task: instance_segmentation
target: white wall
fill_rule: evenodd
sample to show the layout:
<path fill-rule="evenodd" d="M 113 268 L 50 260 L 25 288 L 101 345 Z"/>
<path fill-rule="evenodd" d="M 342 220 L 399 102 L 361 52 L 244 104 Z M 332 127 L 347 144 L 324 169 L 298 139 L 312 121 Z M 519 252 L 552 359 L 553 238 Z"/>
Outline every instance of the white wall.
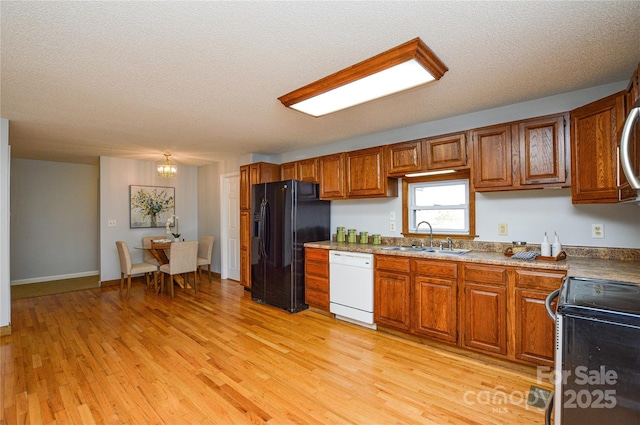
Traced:
<path fill-rule="evenodd" d="M 11 210 L 12 214 L 11 227 L 11 277 L 12 285 L 91 275 L 97 274 L 99 261 L 98 245 L 98 181 L 99 169 L 98 165 L 77 164 L 19 159 L 14 158 L 11 162 Z"/>
<path fill-rule="evenodd" d="M 558 231 L 562 243 L 569 245 L 640 248 L 640 207 L 633 205 L 572 205 L 570 189 L 557 190 L 530 190 L 476 194 L 476 222 L 479 241 L 501 241 L 524 240 L 530 243 L 541 243 L 544 232 Z M 626 88 L 626 81 L 610 84 L 493 109 L 368 135 L 303 150 L 288 152 L 281 155 L 280 162 L 286 162 L 327 154 L 427 137 L 544 115 L 565 112 Z M 391 236 L 401 236 L 402 220 L 402 201 L 399 197 L 391 199 L 332 201 L 332 233 L 340 226 Z M 605 239 L 591 239 L 591 224 L 605 224 Z M 506 237 L 497 235 L 497 223 L 508 223 L 509 233 Z M 393 210 L 396 216 L 396 232 L 389 231 L 389 214 Z"/>
<path fill-rule="evenodd" d="M 6 119 L 0 119 L 0 327 L 5 327 L 10 325 L 11 321 L 11 299 L 10 276 L 10 219 L 9 215 L 10 197 L 10 157 L 9 134 L 9 121 Z"/>
<path fill-rule="evenodd" d="M 187 240 L 198 240 L 198 172 L 196 167 L 179 165 L 177 177 L 170 179 L 157 177 L 156 164 L 151 162 L 105 157 L 100 157 L 100 164 L 100 281 L 120 279 L 119 262 L 115 244 L 116 240 L 125 240 L 129 246 L 133 262 L 142 262 L 142 250 L 134 248 L 142 246 L 141 240 L 144 236 L 167 235 L 164 227 L 152 229 L 130 229 L 130 212 L 129 185 L 138 185 L 175 187 L 175 213 L 180 217 L 179 226 L 181 237 Z M 108 220 L 116 220 L 116 227 L 107 227 Z"/>
<path fill-rule="evenodd" d="M 217 163 L 204 166 L 198 167 L 198 223 L 199 237 L 207 235 L 214 237 L 214 242 L 211 267 L 211 270 L 220 273 L 221 267 L 221 250 L 220 245 L 221 241 L 220 220 L 221 209 L 220 198 L 220 175 L 219 171 L 220 165 Z"/>

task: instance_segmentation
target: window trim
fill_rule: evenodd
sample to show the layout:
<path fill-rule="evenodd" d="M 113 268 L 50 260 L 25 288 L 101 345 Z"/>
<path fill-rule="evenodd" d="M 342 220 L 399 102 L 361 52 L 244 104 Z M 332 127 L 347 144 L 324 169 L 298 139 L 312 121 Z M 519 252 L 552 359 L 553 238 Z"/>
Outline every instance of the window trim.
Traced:
<path fill-rule="evenodd" d="M 433 233 L 441 237 L 450 237 L 454 239 L 467 239 L 471 240 L 477 237 L 476 232 L 475 205 L 475 191 L 470 178 L 470 174 L 469 170 L 462 170 L 451 174 L 405 178 L 402 179 L 402 235 L 405 237 L 424 237 L 424 233 L 414 233 L 409 230 L 409 212 L 410 208 L 409 201 L 409 183 L 419 183 L 434 182 L 454 180 L 461 180 L 465 179 L 469 181 L 469 234 L 451 233 Z"/>

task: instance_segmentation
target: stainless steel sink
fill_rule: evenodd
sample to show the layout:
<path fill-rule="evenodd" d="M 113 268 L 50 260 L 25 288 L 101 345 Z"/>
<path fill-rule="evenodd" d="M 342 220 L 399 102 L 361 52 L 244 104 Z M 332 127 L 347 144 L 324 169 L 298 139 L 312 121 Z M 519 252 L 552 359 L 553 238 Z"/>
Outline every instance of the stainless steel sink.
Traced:
<path fill-rule="evenodd" d="M 433 252 L 437 254 L 456 255 L 462 255 L 467 253 L 471 251 L 472 250 L 459 249 L 455 249 L 451 250 L 445 249 L 439 250 L 441 249 L 437 249 L 433 251 Z"/>
<path fill-rule="evenodd" d="M 433 248 L 424 248 L 415 246 L 391 246 L 383 248 L 383 250 L 397 251 L 412 252 L 418 252 L 422 253 L 427 252 L 433 252 L 436 250 Z"/>
<path fill-rule="evenodd" d="M 383 248 L 383 250 L 396 251 L 409 252 L 422 253 L 433 254 L 456 255 L 462 255 L 467 253 L 472 250 L 458 249 L 449 250 L 447 249 L 441 249 L 426 247 L 424 248 L 416 246 L 390 246 Z"/>

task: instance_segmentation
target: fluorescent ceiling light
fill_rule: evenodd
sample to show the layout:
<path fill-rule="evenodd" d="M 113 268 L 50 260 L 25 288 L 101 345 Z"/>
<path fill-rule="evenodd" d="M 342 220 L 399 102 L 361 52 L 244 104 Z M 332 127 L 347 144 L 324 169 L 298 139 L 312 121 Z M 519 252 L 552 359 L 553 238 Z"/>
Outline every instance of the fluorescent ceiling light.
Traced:
<path fill-rule="evenodd" d="M 425 172 L 406 174 L 405 177 L 414 177 L 429 176 L 433 175 L 446 174 L 453 173 L 456 171 L 454 170 L 440 170 L 442 171 L 437 171 Z"/>
<path fill-rule="evenodd" d="M 340 71 L 285 95 L 279 98 L 283 105 L 317 117 L 418 86 L 440 78 L 448 69 L 439 59 L 420 39 L 416 38 L 395 48 Z"/>

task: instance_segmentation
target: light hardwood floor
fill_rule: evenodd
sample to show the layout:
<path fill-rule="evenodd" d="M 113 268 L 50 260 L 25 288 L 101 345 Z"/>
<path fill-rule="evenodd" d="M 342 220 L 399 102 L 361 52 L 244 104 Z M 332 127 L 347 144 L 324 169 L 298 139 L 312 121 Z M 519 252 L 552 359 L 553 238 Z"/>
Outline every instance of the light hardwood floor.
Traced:
<path fill-rule="evenodd" d="M 243 424 L 247 423 L 294 424 L 544 424 L 543 410 L 526 406 L 526 394 L 536 377 L 394 336 L 356 326 L 310 311 L 293 314 L 254 303 L 236 282 L 202 279 L 198 294 L 178 290 L 175 299 L 145 291 L 140 281 L 133 286 L 130 301 L 121 296 L 115 286 L 13 301 L 12 306 L 12 335 L 1 338 L 2 424 L 101 423 L 154 424 Z M 508 402 L 500 404 L 502 394 Z"/>

